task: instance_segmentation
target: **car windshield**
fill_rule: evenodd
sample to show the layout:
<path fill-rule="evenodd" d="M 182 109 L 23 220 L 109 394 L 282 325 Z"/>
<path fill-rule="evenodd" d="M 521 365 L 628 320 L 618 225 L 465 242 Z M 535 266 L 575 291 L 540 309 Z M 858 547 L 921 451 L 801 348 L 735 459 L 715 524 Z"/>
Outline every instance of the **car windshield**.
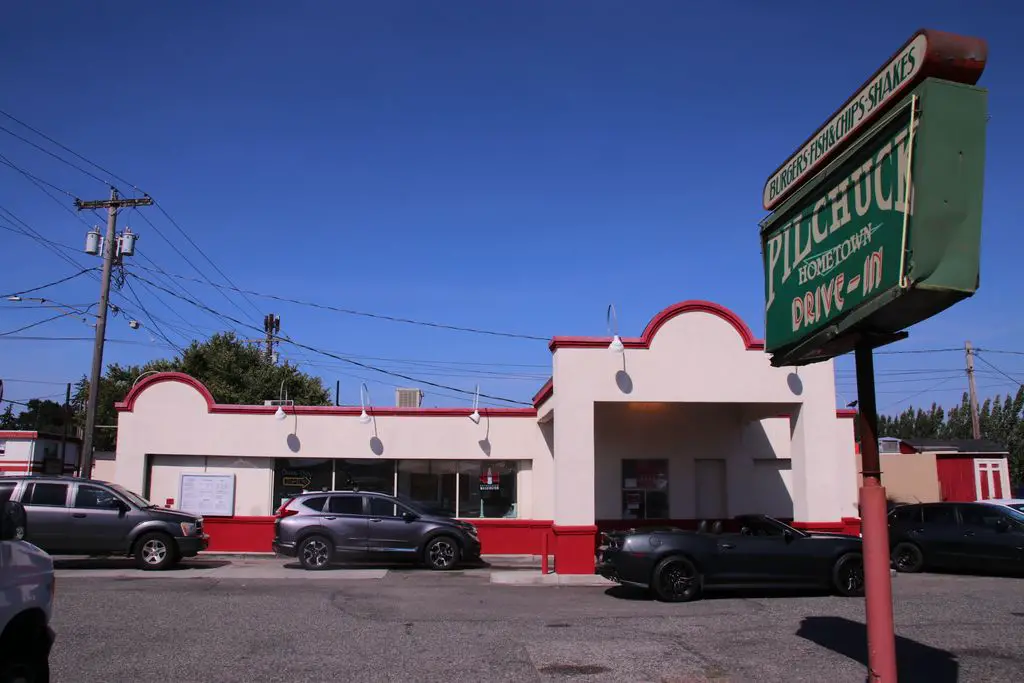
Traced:
<path fill-rule="evenodd" d="M 1011 518 L 1020 524 L 1024 525 L 1024 511 L 1022 511 L 1024 504 L 1013 504 L 1007 507 L 1007 512 Z"/>
<path fill-rule="evenodd" d="M 127 499 L 133 504 L 141 508 L 156 507 L 152 503 L 131 491 L 119 485 L 111 485 L 111 488 Z"/>

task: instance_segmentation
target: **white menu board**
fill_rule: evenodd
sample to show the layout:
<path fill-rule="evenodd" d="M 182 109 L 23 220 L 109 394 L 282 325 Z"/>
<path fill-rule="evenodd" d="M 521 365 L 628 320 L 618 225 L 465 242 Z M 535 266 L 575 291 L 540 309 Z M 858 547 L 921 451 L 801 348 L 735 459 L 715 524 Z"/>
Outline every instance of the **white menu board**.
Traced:
<path fill-rule="evenodd" d="M 233 474 L 182 473 L 180 477 L 179 498 L 179 510 L 206 516 L 232 516 L 234 511 L 234 499 L 235 479 Z"/>

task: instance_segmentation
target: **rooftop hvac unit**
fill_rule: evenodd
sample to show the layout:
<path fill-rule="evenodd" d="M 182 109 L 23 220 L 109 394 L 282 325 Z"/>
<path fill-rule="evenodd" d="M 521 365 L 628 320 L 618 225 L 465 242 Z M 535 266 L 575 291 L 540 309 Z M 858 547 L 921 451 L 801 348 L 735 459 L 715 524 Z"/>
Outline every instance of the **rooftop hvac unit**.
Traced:
<path fill-rule="evenodd" d="M 900 453 L 900 444 L 899 440 L 893 439 L 879 439 L 879 453 Z"/>
<path fill-rule="evenodd" d="M 421 407 L 423 396 L 422 390 L 415 388 L 396 388 L 396 406 L 402 408 L 417 408 Z"/>

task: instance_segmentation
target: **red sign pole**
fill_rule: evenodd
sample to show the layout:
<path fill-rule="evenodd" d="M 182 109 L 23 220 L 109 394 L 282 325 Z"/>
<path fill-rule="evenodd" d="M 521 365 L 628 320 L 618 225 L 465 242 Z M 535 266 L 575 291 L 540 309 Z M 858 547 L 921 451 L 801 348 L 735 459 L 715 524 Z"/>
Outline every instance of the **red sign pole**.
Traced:
<path fill-rule="evenodd" d="M 897 674 L 886 498 L 885 490 L 881 482 L 881 469 L 878 449 L 876 401 L 872 349 L 869 343 L 861 343 L 855 349 L 863 481 L 860 491 L 865 582 L 868 655 L 868 680 L 872 682 L 897 683 Z"/>

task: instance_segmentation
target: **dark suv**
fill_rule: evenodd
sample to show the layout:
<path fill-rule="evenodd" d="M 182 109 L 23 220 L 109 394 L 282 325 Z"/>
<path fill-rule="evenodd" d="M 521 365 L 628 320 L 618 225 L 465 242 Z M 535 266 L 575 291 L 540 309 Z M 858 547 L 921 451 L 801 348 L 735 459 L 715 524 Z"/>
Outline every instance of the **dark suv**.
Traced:
<path fill-rule="evenodd" d="M 899 572 L 914 572 L 933 569 L 1008 572 L 1016 573 L 1024 571 L 1024 514 L 1011 508 L 982 502 L 941 502 L 899 505 L 889 513 L 889 533 L 892 563 Z"/>
<path fill-rule="evenodd" d="M 20 501 L 27 513 L 27 540 L 52 555 L 77 555 L 88 556 L 119 555 L 134 556 L 139 567 L 148 570 L 166 569 L 185 557 L 195 556 L 208 545 L 208 537 L 203 531 L 203 518 L 192 514 L 158 507 L 119 485 L 100 481 L 58 476 L 25 475 L 0 477 L 0 504 L 8 500 Z"/>
<path fill-rule="evenodd" d="M 421 562 L 434 570 L 450 570 L 462 562 L 479 559 L 481 548 L 476 529 L 472 524 L 441 515 L 432 514 L 414 503 L 383 494 L 353 491 L 310 492 L 290 499 L 278 510 L 275 521 L 275 537 L 271 546 L 277 554 L 298 558 L 304 568 L 310 570 L 326 569 L 335 560 L 390 560 L 403 559 Z"/>

